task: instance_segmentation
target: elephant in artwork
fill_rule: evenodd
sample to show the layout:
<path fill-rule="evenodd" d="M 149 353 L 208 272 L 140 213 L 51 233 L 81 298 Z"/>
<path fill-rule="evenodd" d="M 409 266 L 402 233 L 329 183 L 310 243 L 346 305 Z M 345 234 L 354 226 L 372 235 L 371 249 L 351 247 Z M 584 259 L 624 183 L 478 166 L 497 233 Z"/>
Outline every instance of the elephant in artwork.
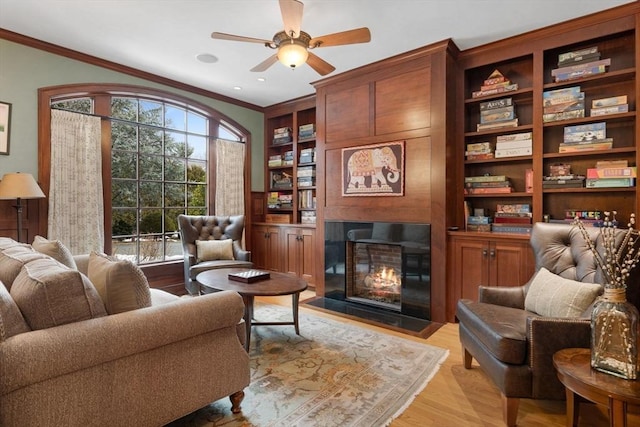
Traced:
<path fill-rule="evenodd" d="M 391 148 L 386 147 L 358 150 L 351 155 L 348 160 L 347 165 L 349 176 L 349 181 L 347 191 L 357 189 L 360 191 L 365 191 L 365 177 L 371 177 L 371 182 L 370 189 L 378 191 L 392 191 L 388 183 L 396 183 L 400 177 L 400 172 L 398 169 L 396 156 Z"/>

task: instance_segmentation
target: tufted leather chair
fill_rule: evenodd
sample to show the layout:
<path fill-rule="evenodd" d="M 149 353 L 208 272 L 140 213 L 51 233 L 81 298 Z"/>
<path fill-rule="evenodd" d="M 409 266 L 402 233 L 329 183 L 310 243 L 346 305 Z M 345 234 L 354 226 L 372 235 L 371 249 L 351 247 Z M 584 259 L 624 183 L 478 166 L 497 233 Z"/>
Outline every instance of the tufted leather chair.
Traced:
<path fill-rule="evenodd" d="M 456 315 L 459 321 L 459 333 L 462 346 L 464 367 L 470 369 L 473 357 L 501 391 L 503 404 L 503 417 L 507 426 L 516 426 L 519 398 L 548 399 L 565 399 L 565 388 L 558 380 L 552 362 L 553 354 L 563 348 L 590 348 L 590 308 L 579 318 L 552 318 L 540 316 L 524 309 L 524 302 L 531 279 L 525 285 L 513 287 L 493 287 L 479 286 L 479 302 L 463 299 L 458 301 Z M 547 223 L 536 223 L 533 228 L 530 241 L 536 260 L 536 271 L 543 267 L 555 274 L 571 280 L 593 283 L 603 283 L 602 276 L 578 228 L 570 225 Z M 628 282 L 627 299 L 638 307 L 639 286 L 638 267 Z M 597 241 L 598 228 L 588 230 L 592 241 Z"/>
<path fill-rule="evenodd" d="M 244 230 L 244 216 L 240 215 L 234 216 L 201 216 L 179 215 L 178 222 L 183 250 L 185 287 L 188 293 L 194 295 L 199 295 L 199 286 L 195 280 L 197 275 L 201 272 L 218 268 L 243 267 L 252 268 L 251 253 L 242 248 L 242 238 Z M 234 260 L 215 260 L 198 262 L 196 240 L 214 240 L 232 239 Z"/>

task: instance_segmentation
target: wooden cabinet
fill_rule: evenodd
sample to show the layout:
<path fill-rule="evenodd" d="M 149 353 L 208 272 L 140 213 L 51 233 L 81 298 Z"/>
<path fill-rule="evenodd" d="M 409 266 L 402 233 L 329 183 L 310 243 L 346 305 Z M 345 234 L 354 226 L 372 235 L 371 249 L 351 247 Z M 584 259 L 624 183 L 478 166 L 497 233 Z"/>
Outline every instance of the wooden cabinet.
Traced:
<path fill-rule="evenodd" d="M 282 271 L 282 267 L 281 262 L 282 258 L 281 227 L 259 224 L 255 224 L 252 229 L 252 260 L 256 268 L 274 271 L 278 272 Z"/>
<path fill-rule="evenodd" d="M 285 253 L 284 260 L 285 261 L 284 272 L 293 274 L 303 279 L 311 285 L 315 283 L 316 258 L 314 249 L 315 241 L 315 230 L 307 228 L 284 228 Z"/>
<path fill-rule="evenodd" d="M 453 278 L 455 301 L 460 298 L 478 300 L 478 286 L 518 286 L 524 284 L 533 274 L 535 267 L 535 260 L 527 238 L 523 236 L 499 236 L 489 233 L 456 233 L 450 237 L 450 248 L 452 255 L 450 277 Z"/>

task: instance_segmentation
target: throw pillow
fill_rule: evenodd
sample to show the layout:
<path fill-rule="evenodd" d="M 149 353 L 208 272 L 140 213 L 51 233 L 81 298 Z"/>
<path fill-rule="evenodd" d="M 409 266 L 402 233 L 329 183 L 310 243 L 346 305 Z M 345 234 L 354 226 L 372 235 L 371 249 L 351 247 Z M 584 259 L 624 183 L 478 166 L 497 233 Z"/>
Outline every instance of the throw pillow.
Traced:
<path fill-rule="evenodd" d="M 20 273 L 16 278 L 11 289 L 10 294 L 22 313 L 27 323 L 33 331 L 103 316 L 107 314 L 99 295 L 93 285 L 88 278 L 78 271 L 70 269 L 51 258 L 45 258 L 32 261 L 24 265 Z"/>
<path fill-rule="evenodd" d="M 35 251 L 29 246 L 17 245 L 6 249 L 0 253 L 0 281 L 4 283 L 7 289 L 10 290 L 15 279 L 21 271 L 23 265 L 33 260 L 37 259 L 48 258 L 46 255 Z"/>
<path fill-rule="evenodd" d="M 8 248 L 16 246 L 24 246 L 28 247 L 29 245 L 22 243 L 16 241 L 10 238 L 6 237 L 0 237 L 0 252 Z"/>
<path fill-rule="evenodd" d="M 561 277 L 550 272 L 546 268 L 541 268 L 536 274 L 531 282 L 525 298 L 525 309 L 542 316 L 557 317 L 579 317 L 592 304 L 603 289 L 600 284 L 588 283 L 579 282 Z"/>
<path fill-rule="evenodd" d="M 234 260 L 233 251 L 233 243 L 232 239 L 226 239 L 224 240 L 196 240 L 197 254 L 198 262 L 217 260 Z"/>
<path fill-rule="evenodd" d="M 151 306 L 151 295 L 148 282 L 144 274 L 139 267 L 126 260 L 119 260 L 109 256 L 92 252 L 89 259 L 88 268 L 88 277 L 96 288 L 105 305 L 108 314 L 114 314 Z"/>
<path fill-rule="evenodd" d="M 68 248 L 64 244 L 58 240 L 49 240 L 41 236 L 36 235 L 32 244 L 32 245 L 35 250 L 51 257 L 68 267 L 72 269 L 78 269 L 72 255 Z"/>
<path fill-rule="evenodd" d="M 23 316 L 15 302 L 2 282 L 0 280 L 0 342 L 1 342 L 15 335 L 30 331 L 30 330 Z"/>

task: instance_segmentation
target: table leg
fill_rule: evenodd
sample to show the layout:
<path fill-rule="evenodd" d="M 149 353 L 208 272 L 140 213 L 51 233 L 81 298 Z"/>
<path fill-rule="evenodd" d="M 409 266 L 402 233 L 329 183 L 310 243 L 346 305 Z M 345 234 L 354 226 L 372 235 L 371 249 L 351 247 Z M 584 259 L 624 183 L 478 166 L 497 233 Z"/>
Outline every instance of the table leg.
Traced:
<path fill-rule="evenodd" d="M 579 409 L 580 399 L 577 395 L 567 388 L 566 389 L 566 413 L 567 421 L 566 423 L 567 427 L 577 427 L 579 418 Z"/>
<path fill-rule="evenodd" d="M 292 299 L 293 319 L 294 323 L 295 331 L 297 335 L 300 335 L 299 330 L 298 318 L 299 308 L 299 296 L 300 296 L 299 292 L 297 292 L 292 295 Z"/>
<path fill-rule="evenodd" d="M 609 405 L 610 427 L 627 427 L 627 403 L 616 399 L 609 398 Z"/>
<path fill-rule="evenodd" d="M 250 346 L 251 330 L 252 324 L 254 296 L 241 295 L 244 303 L 244 316 L 243 316 L 245 324 L 245 349 L 248 353 Z"/>

